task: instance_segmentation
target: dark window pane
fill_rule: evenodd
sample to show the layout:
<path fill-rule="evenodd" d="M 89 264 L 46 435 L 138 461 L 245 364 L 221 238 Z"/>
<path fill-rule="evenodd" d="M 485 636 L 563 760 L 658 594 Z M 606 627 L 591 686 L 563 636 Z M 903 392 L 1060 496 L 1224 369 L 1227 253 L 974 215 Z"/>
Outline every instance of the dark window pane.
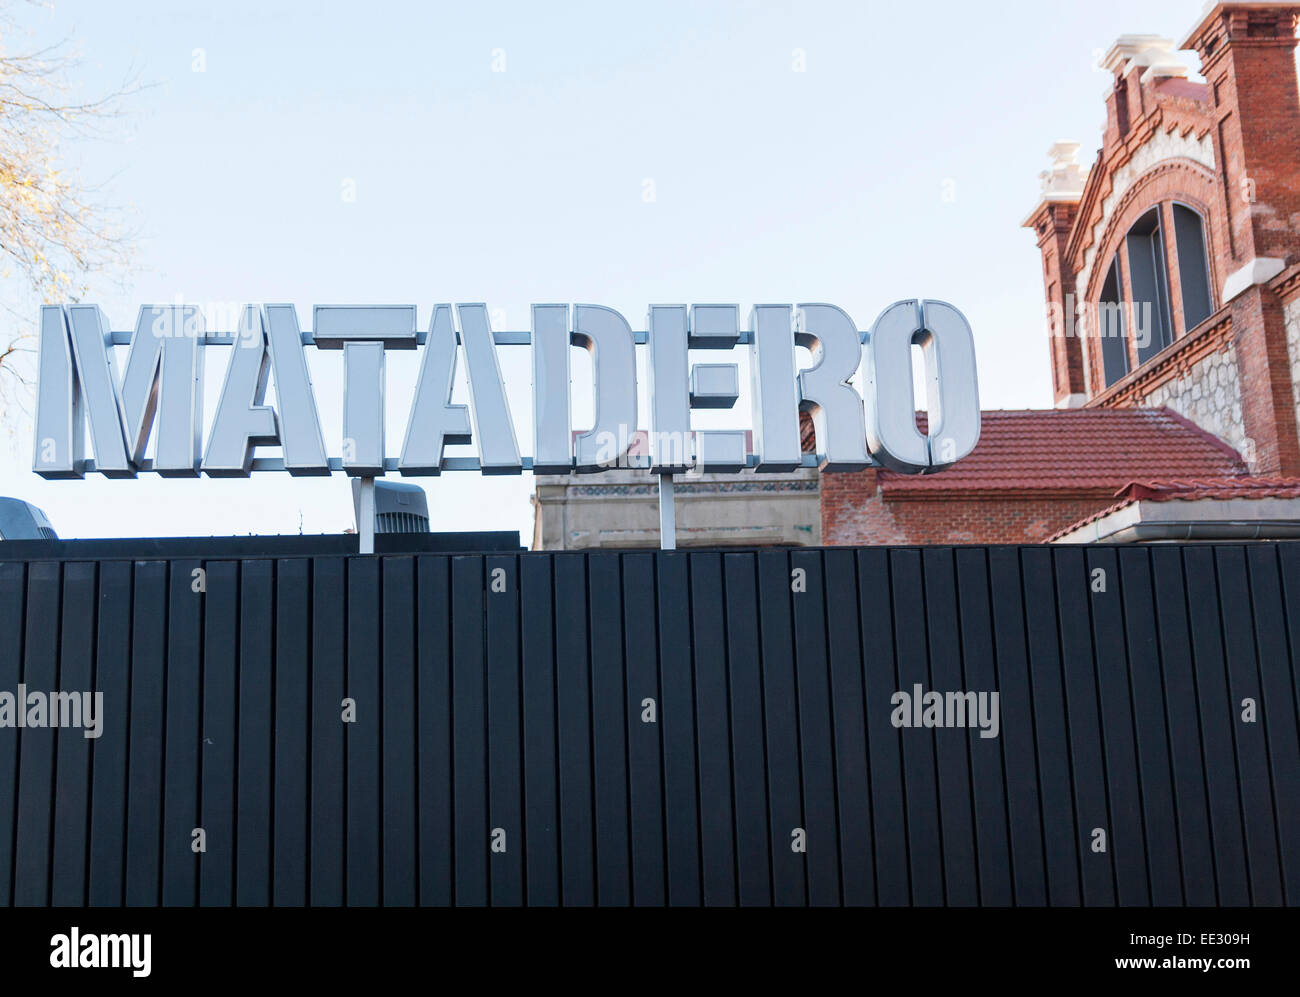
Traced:
<path fill-rule="evenodd" d="M 1123 312 L 1120 300 L 1119 261 L 1117 256 L 1112 259 L 1098 302 L 1098 330 L 1101 341 L 1103 370 L 1105 383 L 1108 387 L 1128 372 L 1128 351 Z"/>
<path fill-rule="evenodd" d="M 1182 204 L 1174 204 L 1173 209 L 1184 324 L 1185 330 L 1191 330 L 1211 315 L 1212 309 L 1203 221 L 1198 213 Z"/>
<path fill-rule="evenodd" d="M 1130 230 L 1126 238 L 1129 266 L 1129 274 L 1135 325 L 1132 334 L 1137 343 L 1139 364 L 1153 356 L 1172 341 L 1172 324 L 1170 320 L 1168 297 L 1168 285 L 1158 207 L 1145 214 Z"/>

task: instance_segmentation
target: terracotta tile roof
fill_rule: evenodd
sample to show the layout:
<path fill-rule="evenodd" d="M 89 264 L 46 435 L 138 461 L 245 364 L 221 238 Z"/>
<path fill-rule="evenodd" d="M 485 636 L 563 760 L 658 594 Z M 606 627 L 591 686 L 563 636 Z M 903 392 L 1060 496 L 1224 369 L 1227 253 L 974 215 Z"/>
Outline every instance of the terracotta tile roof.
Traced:
<path fill-rule="evenodd" d="M 1062 529 L 1048 539 L 1052 541 L 1139 501 L 1173 501 L 1284 498 L 1300 498 L 1300 478 L 1274 478 L 1231 477 L 1226 478 L 1138 481 L 1128 483 L 1115 494 L 1118 501 Z"/>
<path fill-rule="evenodd" d="M 949 469 L 936 474 L 908 475 L 881 469 L 878 480 L 885 496 L 918 496 L 956 491 L 1100 492 L 1104 496 L 1132 482 L 1144 480 L 1187 480 L 1245 476 L 1248 470 L 1235 450 L 1169 409 L 1086 409 L 996 410 L 983 412 L 980 441 L 972 453 Z"/>

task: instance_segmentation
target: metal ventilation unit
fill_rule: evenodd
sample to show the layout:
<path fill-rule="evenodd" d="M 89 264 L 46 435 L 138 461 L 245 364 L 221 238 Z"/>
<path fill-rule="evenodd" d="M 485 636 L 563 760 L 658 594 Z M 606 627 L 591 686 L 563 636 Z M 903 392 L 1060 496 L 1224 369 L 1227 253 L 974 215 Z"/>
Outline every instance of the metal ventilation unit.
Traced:
<path fill-rule="evenodd" d="M 380 480 L 374 480 L 374 534 L 414 533 L 430 533 L 426 494 L 422 488 L 413 484 Z M 361 478 L 352 478 L 354 509 L 358 533 L 363 533 L 360 509 Z"/>
<path fill-rule="evenodd" d="M 23 540 L 58 539 L 57 534 L 42 511 L 29 503 L 16 498 L 0 497 L 0 540 Z"/>

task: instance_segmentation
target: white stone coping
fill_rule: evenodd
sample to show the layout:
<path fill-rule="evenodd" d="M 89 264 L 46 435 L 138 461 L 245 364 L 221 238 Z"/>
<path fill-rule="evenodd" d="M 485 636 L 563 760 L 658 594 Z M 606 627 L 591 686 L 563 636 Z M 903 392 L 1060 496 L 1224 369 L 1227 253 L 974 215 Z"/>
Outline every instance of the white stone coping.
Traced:
<path fill-rule="evenodd" d="M 1227 277 L 1224 283 L 1221 300 L 1225 304 L 1250 288 L 1267 282 L 1285 270 L 1285 261 L 1279 258 L 1256 257 Z"/>
<path fill-rule="evenodd" d="M 1173 499 L 1161 501 L 1138 500 L 1057 538 L 1053 543 L 1068 544 L 1105 542 L 1127 528 L 1141 524 L 1160 524 L 1235 521 L 1239 522 L 1288 520 L 1300 522 L 1300 498 L 1281 498 L 1277 497 L 1243 498 L 1228 499 Z"/>

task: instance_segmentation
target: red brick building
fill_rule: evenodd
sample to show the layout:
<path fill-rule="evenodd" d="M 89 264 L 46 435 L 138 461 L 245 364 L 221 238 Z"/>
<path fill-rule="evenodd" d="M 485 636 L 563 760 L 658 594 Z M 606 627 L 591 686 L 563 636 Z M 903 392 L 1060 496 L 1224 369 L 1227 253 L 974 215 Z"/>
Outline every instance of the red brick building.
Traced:
<path fill-rule="evenodd" d="M 1170 410 L 1135 409 L 1108 411 L 1085 409 L 994 411 L 984 412 L 980 443 L 972 454 L 939 475 L 906 475 L 879 468 L 857 474 L 824 474 L 820 483 L 824 542 L 838 544 L 1043 542 L 1065 527 L 1115 503 L 1116 492 L 1134 481 L 1152 478 L 1201 479 L 1245 475 L 1245 465 L 1231 447 Z"/>
<path fill-rule="evenodd" d="M 1124 522 L 1164 501 L 1162 531 L 1173 536 L 1178 516 L 1229 516 L 1236 529 L 1254 516 L 1258 536 L 1288 535 L 1287 518 L 1300 519 L 1300 101 L 1295 57 L 1298 4 L 1214 3 L 1176 47 L 1197 53 L 1204 82 L 1192 82 L 1169 41 L 1153 35 L 1123 35 L 1108 52 L 1104 66 L 1112 74 L 1101 146 L 1090 168 L 1077 163 L 1078 143 L 1056 143 L 1039 202 L 1022 223 L 1038 237 L 1049 320 L 1049 353 L 1057 409 L 984 412 L 981 442 L 968 458 L 942 474 L 910 478 L 884 470 L 822 477 L 822 537 L 825 544 L 987 542 L 1106 539 L 1095 525 L 1125 507 Z"/>

